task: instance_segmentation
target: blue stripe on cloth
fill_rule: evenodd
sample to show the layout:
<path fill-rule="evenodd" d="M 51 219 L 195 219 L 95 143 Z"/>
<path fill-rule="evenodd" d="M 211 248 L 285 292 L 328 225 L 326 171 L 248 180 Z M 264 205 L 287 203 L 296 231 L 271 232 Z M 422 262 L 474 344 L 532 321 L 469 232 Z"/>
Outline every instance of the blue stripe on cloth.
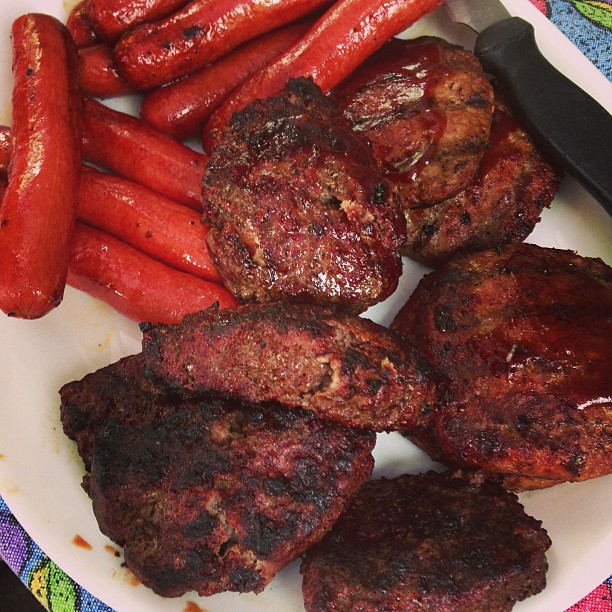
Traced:
<path fill-rule="evenodd" d="M 606 77 L 612 81 L 612 0 L 546 0 L 546 13 L 549 18 L 581 51 L 585 56 L 589 58 Z M 542 2 L 531 0 L 537 7 L 542 8 Z"/>

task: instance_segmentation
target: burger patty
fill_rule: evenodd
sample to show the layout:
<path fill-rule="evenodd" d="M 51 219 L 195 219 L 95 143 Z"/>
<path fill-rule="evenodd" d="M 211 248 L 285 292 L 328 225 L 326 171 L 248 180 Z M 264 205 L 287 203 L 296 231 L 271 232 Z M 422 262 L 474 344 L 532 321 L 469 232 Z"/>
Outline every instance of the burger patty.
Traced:
<path fill-rule="evenodd" d="M 424 278 L 390 327 L 407 338 L 432 366 L 432 377 L 439 377 L 442 400 L 436 406 L 430 421 L 418 430 L 407 435 L 439 461 L 452 466 L 476 466 L 514 489 L 537 488 L 565 481 L 579 481 L 612 473 L 612 342 L 612 269 L 600 260 L 580 256 L 571 252 L 522 243 L 455 258 Z"/>
<path fill-rule="evenodd" d="M 527 515 L 515 495 L 495 484 L 472 477 L 461 478 L 453 473 L 430 473 L 367 482 L 340 520 L 322 541 L 306 552 L 301 567 L 306 611 L 365 612 L 392 611 L 481 612 L 510 610 L 515 603 L 544 589 L 548 566 L 545 554 L 551 543 L 540 522 Z"/>
<path fill-rule="evenodd" d="M 433 267 L 438 267 L 455 254 L 490 248 L 503 244 L 523 241 L 533 230 L 540 219 L 543 209 L 549 206 L 558 190 L 561 174 L 539 153 L 530 137 L 513 117 L 497 91 L 490 140 L 475 178 L 463 191 L 435 205 L 405 210 L 408 237 L 402 252 L 411 258 Z"/>
<path fill-rule="evenodd" d="M 206 240 L 215 264 L 224 283 L 239 300 L 263 302 L 278 300 L 338 304 L 353 312 L 360 312 L 391 295 L 396 288 L 401 271 L 401 259 L 398 252 L 407 235 L 399 200 L 381 174 L 366 142 L 353 132 L 345 119 L 310 79 L 291 79 L 282 94 L 265 100 L 257 100 L 235 115 L 214 149 L 204 174 L 202 193 L 205 221 L 211 225 Z"/>
<path fill-rule="evenodd" d="M 289 411 L 274 404 L 256 405 L 203 396 L 196 401 L 181 401 L 172 396 L 166 404 L 162 393 L 143 378 L 141 357 L 134 355 L 69 384 L 62 388 L 62 420 L 69 436 L 77 440 L 91 471 L 84 480 L 101 531 L 124 548 L 125 564 L 141 582 L 160 595 L 173 598 L 193 589 L 203 596 L 225 591 L 260 592 L 275 574 L 325 534 L 372 471 L 375 434 L 319 420 L 311 413 L 300 410 Z"/>
<path fill-rule="evenodd" d="M 474 180 L 489 139 L 493 99 L 492 87 L 485 77 L 478 59 L 469 51 L 437 37 L 422 37 L 412 40 L 391 39 L 350 77 L 332 91 L 332 97 L 356 131 L 365 136 L 372 144 L 374 155 L 381 165 L 384 173 L 399 188 L 404 209 L 430 205 L 447 199 L 465 188 Z"/>
<path fill-rule="evenodd" d="M 144 325 L 143 349 L 147 375 L 170 390 L 195 394 L 212 392 L 249 401 L 276 401 L 292 408 L 299 407 L 314 411 L 319 417 L 336 421 L 348 426 L 376 430 L 411 429 L 429 418 L 436 388 L 429 379 L 427 364 L 405 343 L 384 327 L 364 318 L 319 305 L 277 303 L 255 304 L 220 310 L 214 308 L 187 317 L 178 325 Z"/>

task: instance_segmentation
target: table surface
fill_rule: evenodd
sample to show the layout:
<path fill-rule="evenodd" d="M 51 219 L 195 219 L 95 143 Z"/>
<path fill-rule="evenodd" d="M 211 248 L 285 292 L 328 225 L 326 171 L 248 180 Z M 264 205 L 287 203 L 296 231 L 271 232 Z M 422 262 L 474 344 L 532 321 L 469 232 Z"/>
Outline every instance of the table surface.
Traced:
<path fill-rule="evenodd" d="M 29 590 L 45 609 L 63 612 L 114 612 L 110 608 L 95 598 L 74 582 L 58 567 L 51 561 L 21 527 L 0 496 L 0 557 L 6 562 L 6 566 L 0 564 L 0 570 L 9 566 L 21 581 L 14 581 L 0 577 L 0 612 L 9 612 L 6 606 L 14 602 L 9 611 L 18 610 L 25 612 L 30 610 L 31 600 Z M 542 12 L 586 55 L 608 79 L 612 81 L 612 0 L 529 0 Z M 612 576 L 581 601 L 572 606 L 568 612 L 612 612 Z M 23 594 L 28 597 L 21 600 Z M 35 600 L 33 610 L 37 608 Z"/>
<path fill-rule="evenodd" d="M 0 560 L 0 612 L 45 612 L 45 608 L 42 605 L 23 583 L 10 567 Z"/>

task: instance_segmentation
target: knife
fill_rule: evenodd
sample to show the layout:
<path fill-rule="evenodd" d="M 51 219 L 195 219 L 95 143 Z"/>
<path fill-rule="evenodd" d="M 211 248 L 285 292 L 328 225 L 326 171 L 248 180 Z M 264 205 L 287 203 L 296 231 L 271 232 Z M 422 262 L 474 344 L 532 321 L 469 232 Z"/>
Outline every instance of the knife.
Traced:
<path fill-rule="evenodd" d="M 512 17 L 499 0 L 446 0 L 445 9 L 452 20 L 466 25 L 478 33 L 474 53 L 479 58 L 483 68 L 499 81 L 517 114 L 540 147 L 558 164 L 577 179 L 583 186 L 603 207 L 612 217 L 612 115 L 596 101 L 548 62 L 538 49 L 533 26 L 519 17 Z"/>

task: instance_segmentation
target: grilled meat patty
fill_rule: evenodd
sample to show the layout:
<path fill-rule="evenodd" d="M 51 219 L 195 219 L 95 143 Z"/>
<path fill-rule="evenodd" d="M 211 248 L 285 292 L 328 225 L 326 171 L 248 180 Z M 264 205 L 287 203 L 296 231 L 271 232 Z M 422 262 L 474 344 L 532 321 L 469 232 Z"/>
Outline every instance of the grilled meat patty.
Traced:
<path fill-rule="evenodd" d="M 124 548 L 126 565 L 141 582 L 162 596 L 173 597 L 194 589 L 204 596 L 223 591 L 260 592 L 278 571 L 316 541 L 332 526 L 345 506 L 371 474 L 375 434 L 319 420 L 311 413 L 301 410 L 289 411 L 274 404 L 250 405 L 231 400 L 200 396 L 197 401 L 181 401 L 175 396 L 166 396 L 143 378 L 142 359 L 137 354 L 62 387 L 62 421 L 68 435 L 76 440 L 90 471 L 85 481 L 101 531 Z"/>
<path fill-rule="evenodd" d="M 455 258 L 424 278 L 390 327 L 410 340 L 432 366 L 432 376 L 444 377 L 443 400 L 437 405 L 429 424 L 407 435 L 439 461 L 451 466 L 479 467 L 512 489 L 537 488 L 565 481 L 579 481 L 612 473 L 612 269 L 599 259 L 585 258 L 568 251 L 545 248 L 530 244 L 517 244 Z"/>
<path fill-rule="evenodd" d="M 515 495 L 495 484 L 472 477 L 462 478 L 450 473 L 431 473 L 370 481 L 362 489 L 339 521 L 323 540 L 307 551 L 302 562 L 304 602 L 307 611 L 364 612 L 392 611 L 481 612 L 510 610 L 516 602 L 541 591 L 545 585 L 547 566 L 545 554 L 551 543 L 540 522 L 527 515 Z"/>
<path fill-rule="evenodd" d="M 474 180 L 488 142 L 491 124 L 493 92 L 478 60 L 470 51 L 435 37 L 422 37 L 412 40 L 391 39 L 350 77 L 333 90 L 332 97 L 356 131 L 368 138 L 385 175 L 398 186 L 405 209 L 427 206 L 447 199 L 465 188 Z"/>
<path fill-rule="evenodd" d="M 212 392 L 251 401 L 276 401 L 290 407 L 299 407 L 314 411 L 318 416 L 352 426 L 380 431 L 392 429 L 410 429 L 428 419 L 435 390 L 427 374 L 427 365 L 403 342 L 382 326 L 364 318 L 344 313 L 332 307 L 279 303 L 251 304 L 223 310 L 212 309 L 186 317 L 180 325 L 144 325 L 143 349 L 147 374 L 170 389 L 194 394 Z"/>
<path fill-rule="evenodd" d="M 549 206 L 558 190 L 561 174 L 539 153 L 530 137 L 512 115 L 510 110 L 497 91 L 490 141 L 475 179 L 463 191 L 444 201 L 431 206 L 405 210 L 408 237 L 402 252 L 411 258 L 436 268 L 455 254 L 490 248 L 503 244 L 523 241 L 533 230 L 540 219 L 543 209 Z"/>
<path fill-rule="evenodd" d="M 395 290 L 401 271 L 401 259 L 398 250 L 405 240 L 406 230 L 399 200 L 379 171 L 367 143 L 354 133 L 344 118 L 311 80 L 301 78 L 288 81 L 285 92 L 266 100 L 257 100 L 232 118 L 231 123 L 212 152 L 204 175 L 202 192 L 205 221 L 212 226 L 206 239 L 214 261 L 226 287 L 240 300 L 263 302 L 278 300 L 340 304 L 350 311 L 360 312 L 389 296 Z"/>

